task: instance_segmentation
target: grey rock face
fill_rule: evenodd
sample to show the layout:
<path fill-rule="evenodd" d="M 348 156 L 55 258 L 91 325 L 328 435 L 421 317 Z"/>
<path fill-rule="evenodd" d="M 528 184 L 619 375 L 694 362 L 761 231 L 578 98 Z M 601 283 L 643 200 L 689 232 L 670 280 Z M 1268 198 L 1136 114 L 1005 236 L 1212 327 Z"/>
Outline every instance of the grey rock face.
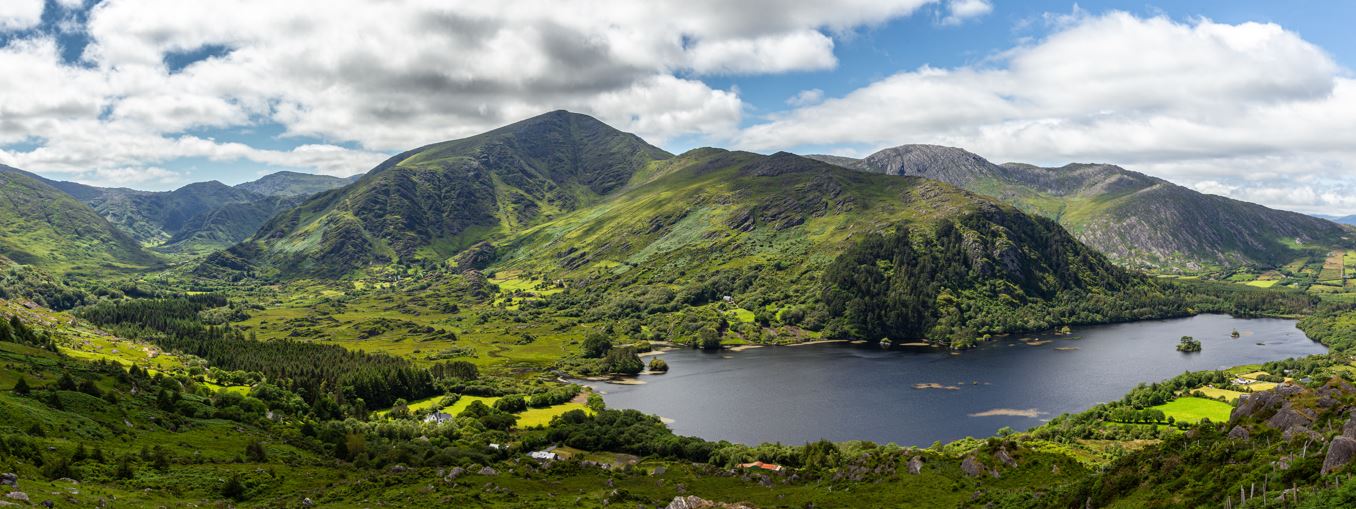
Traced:
<path fill-rule="evenodd" d="M 924 464 L 920 456 L 916 456 L 909 460 L 908 467 L 908 472 L 911 474 L 916 475 L 920 473 L 924 465 Z"/>
<path fill-rule="evenodd" d="M 987 467 L 974 455 L 965 457 L 961 464 L 961 469 L 967 476 L 976 477 L 989 473 Z"/>
<path fill-rule="evenodd" d="M 1325 475 L 1341 468 L 1351 462 L 1356 455 L 1356 439 L 1349 438 L 1344 436 L 1338 436 L 1333 439 L 1330 445 L 1322 467 L 1321 473 Z"/>
<path fill-rule="evenodd" d="M 1267 421 L 1269 425 L 1283 431 L 1287 431 L 1296 427 L 1306 427 L 1313 421 L 1313 417 L 1305 410 L 1297 410 L 1287 402 L 1282 407 L 1272 418 Z"/>
<path fill-rule="evenodd" d="M 450 482 L 465 474 L 466 470 L 461 467 L 453 467 L 447 474 L 444 478 L 444 481 Z"/>

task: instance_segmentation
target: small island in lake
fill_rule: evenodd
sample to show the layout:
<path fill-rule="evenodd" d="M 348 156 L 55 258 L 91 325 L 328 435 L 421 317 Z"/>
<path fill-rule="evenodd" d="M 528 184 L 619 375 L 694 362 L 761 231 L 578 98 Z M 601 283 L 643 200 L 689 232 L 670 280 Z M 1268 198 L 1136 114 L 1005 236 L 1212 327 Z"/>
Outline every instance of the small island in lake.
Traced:
<path fill-rule="evenodd" d="M 1176 348 L 1179 352 L 1190 353 L 1200 352 L 1202 349 L 1202 343 L 1190 336 L 1182 336 Z"/>

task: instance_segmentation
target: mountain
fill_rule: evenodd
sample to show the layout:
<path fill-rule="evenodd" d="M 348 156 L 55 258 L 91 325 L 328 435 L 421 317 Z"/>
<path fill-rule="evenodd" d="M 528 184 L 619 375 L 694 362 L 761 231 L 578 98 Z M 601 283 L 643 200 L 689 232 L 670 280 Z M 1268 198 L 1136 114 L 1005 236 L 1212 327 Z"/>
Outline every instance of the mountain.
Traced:
<path fill-rule="evenodd" d="M 824 331 L 824 337 L 914 339 L 923 337 L 966 344 L 986 334 L 1061 325 L 1099 317 L 1129 317 L 1147 281 L 1118 267 L 1081 244 L 1054 222 L 939 181 L 912 177 L 900 178 L 855 171 L 783 152 L 769 156 L 716 149 L 698 149 L 650 166 L 616 195 L 596 205 L 535 226 L 494 243 L 499 260 L 489 268 L 504 273 L 533 274 L 546 281 L 567 281 L 567 298 L 554 301 L 559 313 L 607 323 L 634 322 L 668 340 L 685 341 L 706 322 L 721 331 L 720 320 L 702 317 L 702 306 L 723 301 L 759 313 L 776 313 L 780 322 Z"/>
<path fill-rule="evenodd" d="M 1340 216 L 1321 214 L 1311 214 L 1315 217 L 1335 222 L 1341 224 L 1352 225 L 1356 225 L 1356 215 Z"/>
<path fill-rule="evenodd" d="M 555 111 L 466 139 L 437 143 L 402 153 L 380 164 L 351 185 L 321 193 L 266 223 L 252 239 L 210 260 L 209 264 L 239 267 L 241 263 L 268 268 L 288 276 L 307 275 L 339 276 L 369 265 L 393 261 L 442 260 L 482 240 L 516 230 L 593 203 L 627 183 L 634 173 L 651 163 L 672 155 L 586 115 Z"/>
<path fill-rule="evenodd" d="M 250 240 L 207 257 L 194 271 L 197 276 L 230 279 L 259 275 L 278 278 L 341 277 L 365 267 L 395 262 L 432 267 L 445 260 L 458 269 L 527 274 L 544 281 L 572 282 L 554 312 L 591 321 L 700 320 L 710 305 L 728 297 L 747 309 L 790 313 L 788 321 L 832 337 L 915 339 L 924 337 L 967 344 L 986 334 L 1178 313 L 1180 306 L 1155 307 L 1142 296 L 1156 291 L 1144 278 L 1117 267 L 1051 221 L 938 180 L 870 174 L 787 153 L 768 156 L 708 148 L 675 157 L 589 117 L 565 112 L 553 112 L 470 138 L 417 148 L 384 162 L 351 186 L 324 192 L 267 222 Z M 704 327 L 686 327 L 672 333 L 675 341 Z M 647 323 L 650 330 L 674 330 L 671 322 Z"/>
<path fill-rule="evenodd" d="M 345 185 L 346 179 L 286 172 L 280 172 L 252 182 L 232 187 L 216 181 L 193 183 L 172 191 L 156 192 L 119 188 L 103 188 L 76 183 L 37 178 L 94 208 L 96 212 L 143 245 L 165 253 L 199 253 L 231 246 L 247 238 L 269 219 L 281 211 L 294 207 L 309 195 L 308 189 L 330 189 Z"/>
<path fill-rule="evenodd" d="M 356 181 L 361 175 L 344 178 L 322 175 L 285 171 L 280 171 L 263 177 L 257 180 L 236 185 L 235 188 L 267 196 L 291 197 L 302 196 L 308 196 L 348 185 Z"/>
<path fill-rule="evenodd" d="M 0 165 L 0 223 L 0 255 L 14 262 L 35 266 L 55 274 L 76 273 L 86 275 L 97 275 L 109 270 L 134 270 L 160 265 L 156 258 L 142 249 L 131 237 L 116 228 L 85 204 L 34 175 L 8 166 Z"/>
<path fill-rule="evenodd" d="M 1193 270 L 1244 265 L 1279 266 L 1309 252 L 1352 243 L 1353 231 L 1316 218 L 1195 191 L 1158 178 L 1106 164 L 1072 164 L 1054 169 L 1014 163 L 997 165 L 962 149 L 931 145 L 906 145 L 880 151 L 860 160 L 833 156 L 809 156 L 838 165 L 869 172 L 930 178 L 957 185 L 978 193 L 993 196 L 1024 210 L 1056 220 L 1080 240 L 1124 265 L 1154 269 Z"/>
<path fill-rule="evenodd" d="M 104 189 L 98 194 L 80 194 L 98 213 L 145 245 L 154 246 L 156 250 L 167 252 L 200 252 L 227 247 L 246 238 L 277 213 L 296 205 L 300 200 L 295 197 L 265 195 L 213 181 L 190 184 L 169 192 L 153 192 L 122 189 Z"/>

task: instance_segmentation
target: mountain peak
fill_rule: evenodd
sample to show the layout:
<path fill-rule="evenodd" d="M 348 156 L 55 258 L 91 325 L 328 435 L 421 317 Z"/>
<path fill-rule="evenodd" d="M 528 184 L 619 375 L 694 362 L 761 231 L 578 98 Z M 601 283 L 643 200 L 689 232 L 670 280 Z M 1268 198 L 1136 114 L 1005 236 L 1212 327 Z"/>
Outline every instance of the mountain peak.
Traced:
<path fill-rule="evenodd" d="M 971 152 L 959 148 L 939 145 L 923 144 L 906 144 L 878 151 L 861 160 L 860 165 L 864 170 L 894 175 L 916 176 L 935 179 L 963 186 L 976 180 L 995 177 L 1004 173 L 1004 169 Z"/>
<path fill-rule="evenodd" d="M 308 196 L 344 186 L 352 182 L 352 179 L 316 174 L 304 173 L 292 171 L 278 171 L 249 182 L 238 184 L 236 188 L 268 196 L 290 197 L 297 196 Z"/>
<path fill-rule="evenodd" d="M 253 237 L 278 263 L 306 274 L 340 275 L 372 263 L 419 258 L 444 259 L 491 234 L 523 228 L 560 213 L 569 212 L 622 188 L 637 172 L 652 162 L 673 156 L 634 135 L 616 129 L 588 115 L 558 109 L 470 137 L 428 145 L 393 156 L 350 186 L 314 197 L 292 212 L 275 217 Z M 308 242 L 314 231 L 320 231 L 321 243 Z"/>

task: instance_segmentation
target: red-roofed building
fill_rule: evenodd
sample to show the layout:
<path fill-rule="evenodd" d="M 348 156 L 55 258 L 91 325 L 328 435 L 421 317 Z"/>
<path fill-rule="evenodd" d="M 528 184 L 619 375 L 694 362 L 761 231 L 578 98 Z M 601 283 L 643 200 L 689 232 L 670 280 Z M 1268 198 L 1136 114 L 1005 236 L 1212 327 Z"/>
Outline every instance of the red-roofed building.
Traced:
<path fill-rule="evenodd" d="M 782 471 L 785 468 L 779 465 L 758 461 L 750 463 L 744 463 L 737 465 L 741 468 L 756 468 L 776 472 Z"/>

